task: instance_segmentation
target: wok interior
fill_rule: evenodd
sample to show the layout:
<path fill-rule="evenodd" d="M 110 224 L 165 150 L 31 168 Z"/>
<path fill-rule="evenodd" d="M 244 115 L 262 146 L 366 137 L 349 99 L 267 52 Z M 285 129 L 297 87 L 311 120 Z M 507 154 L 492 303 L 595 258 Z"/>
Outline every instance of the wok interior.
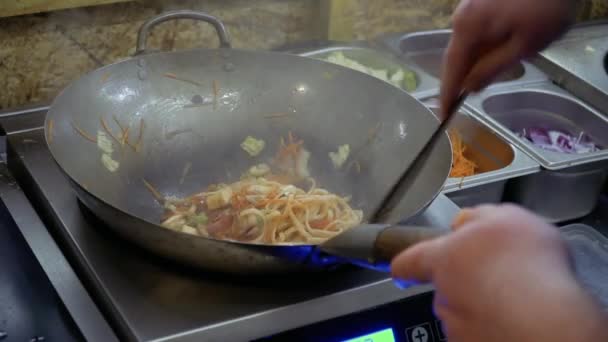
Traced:
<path fill-rule="evenodd" d="M 47 137 L 51 152 L 64 171 L 90 193 L 114 207 L 154 224 L 158 224 L 162 208 L 143 184 L 144 178 L 164 195 L 181 197 L 202 191 L 211 184 L 235 182 L 250 166 L 269 161 L 276 153 L 281 135 L 286 138 L 289 131 L 304 141 L 305 148 L 311 152 L 310 169 L 319 186 L 338 194 L 352 196 L 351 206 L 368 213 L 404 168 L 409 150 L 420 143 L 422 132 L 417 127 L 438 125 L 436 118 L 418 102 L 398 89 L 372 77 L 321 61 L 282 54 L 228 50 L 195 50 L 175 53 L 161 53 L 142 56 L 100 69 L 75 82 L 56 99 L 47 117 Z M 412 198 L 403 215 L 408 216 L 423 207 L 437 194 L 448 174 L 451 162 L 449 142 L 446 136 L 435 149 L 434 158 L 421 168 L 417 182 L 411 186 Z M 110 172 L 101 164 L 99 148 L 76 132 L 74 125 L 93 136 L 102 129 L 101 116 L 117 137 L 120 131 L 112 116 L 130 130 L 129 139 L 134 144 L 139 134 L 142 119 L 144 123 L 141 151 L 137 152 L 127 146 L 116 148 L 111 157 L 121 164 L 116 172 Z M 350 171 L 334 169 L 327 154 L 345 143 L 351 146 L 351 160 L 357 160 L 362 168 L 350 166 Z M 266 147 L 259 157 L 251 157 L 239 147 L 247 135 L 266 141 Z M 191 107 L 193 96 L 198 103 L 202 99 L 205 104 Z M 52 138 L 48 139 L 50 121 L 53 122 Z"/>

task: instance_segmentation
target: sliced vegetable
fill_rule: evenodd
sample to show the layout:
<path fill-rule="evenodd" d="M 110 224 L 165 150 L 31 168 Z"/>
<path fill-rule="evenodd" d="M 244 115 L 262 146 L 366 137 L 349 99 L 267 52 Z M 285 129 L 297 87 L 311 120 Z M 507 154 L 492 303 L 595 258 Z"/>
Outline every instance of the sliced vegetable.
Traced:
<path fill-rule="evenodd" d="M 271 169 L 270 168 L 267 164 L 261 163 L 263 164 L 259 164 L 252 167 L 248 170 L 248 175 L 249 175 L 253 177 L 262 177 L 270 173 Z"/>
<path fill-rule="evenodd" d="M 405 73 L 404 78 L 402 83 L 405 90 L 411 92 L 417 89 L 418 85 L 418 81 L 415 73 L 411 71 L 405 69 Z"/>
<path fill-rule="evenodd" d="M 538 147 L 550 151 L 571 154 L 580 154 L 594 152 L 600 149 L 584 132 L 581 132 L 578 137 L 573 136 L 565 132 L 556 130 L 549 130 L 537 127 L 534 127 L 525 129 L 517 135 L 526 139 Z"/>
<path fill-rule="evenodd" d="M 344 144 L 346 145 L 339 146 L 337 152 L 329 152 L 329 156 L 332 162 L 335 169 L 337 169 L 341 168 L 348 158 L 350 153 L 350 147 L 348 144 Z"/>
<path fill-rule="evenodd" d="M 206 214 L 205 213 L 201 213 L 199 214 L 194 216 L 190 216 L 188 219 L 187 224 L 192 226 L 196 227 L 199 225 L 206 225 L 208 222 L 208 218 Z"/>
<path fill-rule="evenodd" d="M 172 209 L 170 210 L 175 210 L 175 206 L 172 204 L 179 200 L 175 197 L 163 197 L 163 195 L 150 183 L 144 179 L 142 177 L 142 181 L 147 189 L 160 204 L 164 203 L 165 208 Z"/>
<path fill-rule="evenodd" d="M 183 225 L 181 229 L 182 232 L 188 234 L 195 235 L 199 235 L 199 233 L 197 229 L 188 225 Z"/>
<path fill-rule="evenodd" d="M 113 172 L 117 171 L 120 165 L 120 164 L 109 155 L 104 153 L 101 158 L 102 163 L 106 169 L 107 169 L 111 172 Z"/>
<path fill-rule="evenodd" d="M 402 68 L 398 69 L 390 75 L 388 69 L 376 69 L 365 65 L 353 59 L 348 58 L 340 51 L 331 54 L 325 59 L 326 61 L 356 70 L 378 78 L 393 85 L 404 89 L 411 92 L 417 88 L 417 81 L 416 76 L 412 71 Z"/>
<path fill-rule="evenodd" d="M 295 171 L 296 175 L 302 178 L 307 178 L 311 176 L 310 171 L 308 165 L 311 155 L 311 153 L 305 149 L 303 147 L 299 152 L 297 156 L 296 163 L 296 167 Z"/>
<path fill-rule="evenodd" d="M 251 156 L 253 157 L 257 156 L 262 152 L 265 147 L 265 141 L 260 139 L 257 139 L 251 136 L 247 136 L 245 140 L 241 143 L 241 148 L 245 151 Z"/>
<path fill-rule="evenodd" d="M 105 132 L 101 130 L 98 130 L 97 135 L 97 144 L 100 150 L 107 154 L 111 155 L 112 154 L 114 150 L 112 141 L 109 138 Z"/>
<path fill-rule="evenodd" d="M 225 187 L 221 189 L 208 195 L 206 199 L 206 203 L 209 210 L 214 210 L 222 208 L 229 204 L 232 197 L 233 193 L 230 187 Z"/>

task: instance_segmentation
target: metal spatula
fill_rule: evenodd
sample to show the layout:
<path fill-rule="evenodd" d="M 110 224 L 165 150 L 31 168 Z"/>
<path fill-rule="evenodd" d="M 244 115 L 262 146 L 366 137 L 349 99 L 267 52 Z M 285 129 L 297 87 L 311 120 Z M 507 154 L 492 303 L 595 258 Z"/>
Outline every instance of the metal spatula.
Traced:
<path fill-rule="evenodd" d="M 412 170 L 416 169 L 416 164 L 426 161 L 426 157 L 432 150 L 446 130 L 454 116 L 468 95 L 467 91 L 463 91 L 452 105 L 447 111 L 448 115 L 432 133 L 426 143 L 416 153 L 415 157 L 410 164 L 405 169 L 397 181 L 387 193 L 384 198 L 373 211 L 370 222 L 375 223 L 380 222 L 384 222 L 387 217 L 391 216 L 393 210 L 406 193 L 407 189 L 408 179 L 412 174 Z"/>

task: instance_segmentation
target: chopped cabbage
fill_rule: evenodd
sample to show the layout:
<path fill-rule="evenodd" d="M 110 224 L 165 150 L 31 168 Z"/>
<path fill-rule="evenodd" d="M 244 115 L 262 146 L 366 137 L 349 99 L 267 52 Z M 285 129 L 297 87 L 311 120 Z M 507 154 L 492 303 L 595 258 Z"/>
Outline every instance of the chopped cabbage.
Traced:
<path fill-rule="evenodd" d="M 187 224 L 192 226 L 196 227 L 199 225 L 203 225 L 207 224 L 208 220 L 208 218 L 205 213 L 201 213 L 201 214 L 196 215 L 189 218 Z"/>
<path fill-rule="evenodd" d="M 271 171 L 269 166 L 267 164 L 263 163 L 251 167 L 248 171 L 248 175 L 258 178 L 267 175 Z"/>
<path fill-rule="evenodd" d="M 265 146 L 265 141 L 260 139 L 257 139 L 253 137 L 249 136 L 247 136 L 245 140 L 241 143 L 241 148 L 245 151 L 251 156 L 253 157 L 257 156 L 261 153 Z"/>
<path fill-rule="evenodd" d="M 339 146 L 337 152 L 331 152 L 330 151 L 329 156 L 334 166 L 334 168 L 339 169 L 345 163 L 349 156 L 350 152 L 350 147 L 347 143 L 346 145 Z"/>
<path fill-rule="evenodd" d="M 230 187 L 224 187 L 224 188 L 209 194 L 206 199 L 206 203 L 209 210 L 214 210 L 222 208 L 229 204 L 232 197 L 233 193 Z"/>
<path fill-rule="evenodd" d="M 366 66 L 356 61 L 345 56 L 342 52 L 338 51 L 331 54 L 325 59 L 326 61 L 356 70 L 370 75 L 392 84 L 395 86 L 402 88 L 408 91 L 414 91 L 417 87 L 417 81 L 414 73 L 406 69 L 400 68 L 395 72 L 389 75 L 389 70 L 385 69 L 377 69 Z"/>
<path fill-rule="evenodd" d="M 102 163 L 106 169 L 107 169 L 111 172 L 114 172 L 118 170 L 120 164 L 109 155 L 104 153 L 101 158 Z"/>
<path fill-rule="evenodd" d="M 297 157 L 296 163 L 297 167 L 295 171 L 296 175 L 303 178 L 307 178 L 310 177 L 310 171 L 308 167 L 309 159 L 310 161 L 311 153 L 305 149 L 301 149 L 300 152 Z"/>
<path fill-rule="evenodd" d="M 113 152 L 113 143 L 105 132 L 101 130 L 100 129 L 97 133 L 97 144 L 99 149 L 105 153 L 111 155 Z"/>

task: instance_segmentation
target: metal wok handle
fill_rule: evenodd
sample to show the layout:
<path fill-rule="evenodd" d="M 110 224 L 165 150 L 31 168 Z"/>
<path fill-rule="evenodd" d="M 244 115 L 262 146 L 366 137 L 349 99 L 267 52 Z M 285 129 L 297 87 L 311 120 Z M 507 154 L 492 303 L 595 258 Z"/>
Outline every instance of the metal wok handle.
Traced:
<path fill-rule="evenodd" d="M 450 233 L 450 229 L 444 228 L 420 226 L 380 224 L 363 224 L 340 234 L 318 246 L 322 252 L 339 258 L 343 261 L 380 271 L 388 271 L 391 260 L 399 253 L 421 242 L 440 237 Z"/>
<path fill-rule="evenodd" d="M 167 21 L 181 19 L 189 19 L 203 21 L 212 25 L 217 32 L 220 44 L 220 48 L 231 48 L 230 38 L 224 25 L 219 19 L 206 13 L 188 10 L 179 10 L 175 11 L 171 11 L 163 13 L 146 21 L 139 30 L 137 40 L 137 45 L 135 55 L 138 55 L 146 52 L 146 44 L 149 33 L 150 30 L 159 24 Z"/>
<path fill-rule="evenodd" d="M 402 225 L 391 225 L 383 230 L 379 233 L 374 244 L 374 258 L 376 262 L 385 263 L 389 263 L 396 256 L 403 251 L 419 243 L 446 235 L 451 231 L 449 229 L 432 227 L 406 226 Z"/>

